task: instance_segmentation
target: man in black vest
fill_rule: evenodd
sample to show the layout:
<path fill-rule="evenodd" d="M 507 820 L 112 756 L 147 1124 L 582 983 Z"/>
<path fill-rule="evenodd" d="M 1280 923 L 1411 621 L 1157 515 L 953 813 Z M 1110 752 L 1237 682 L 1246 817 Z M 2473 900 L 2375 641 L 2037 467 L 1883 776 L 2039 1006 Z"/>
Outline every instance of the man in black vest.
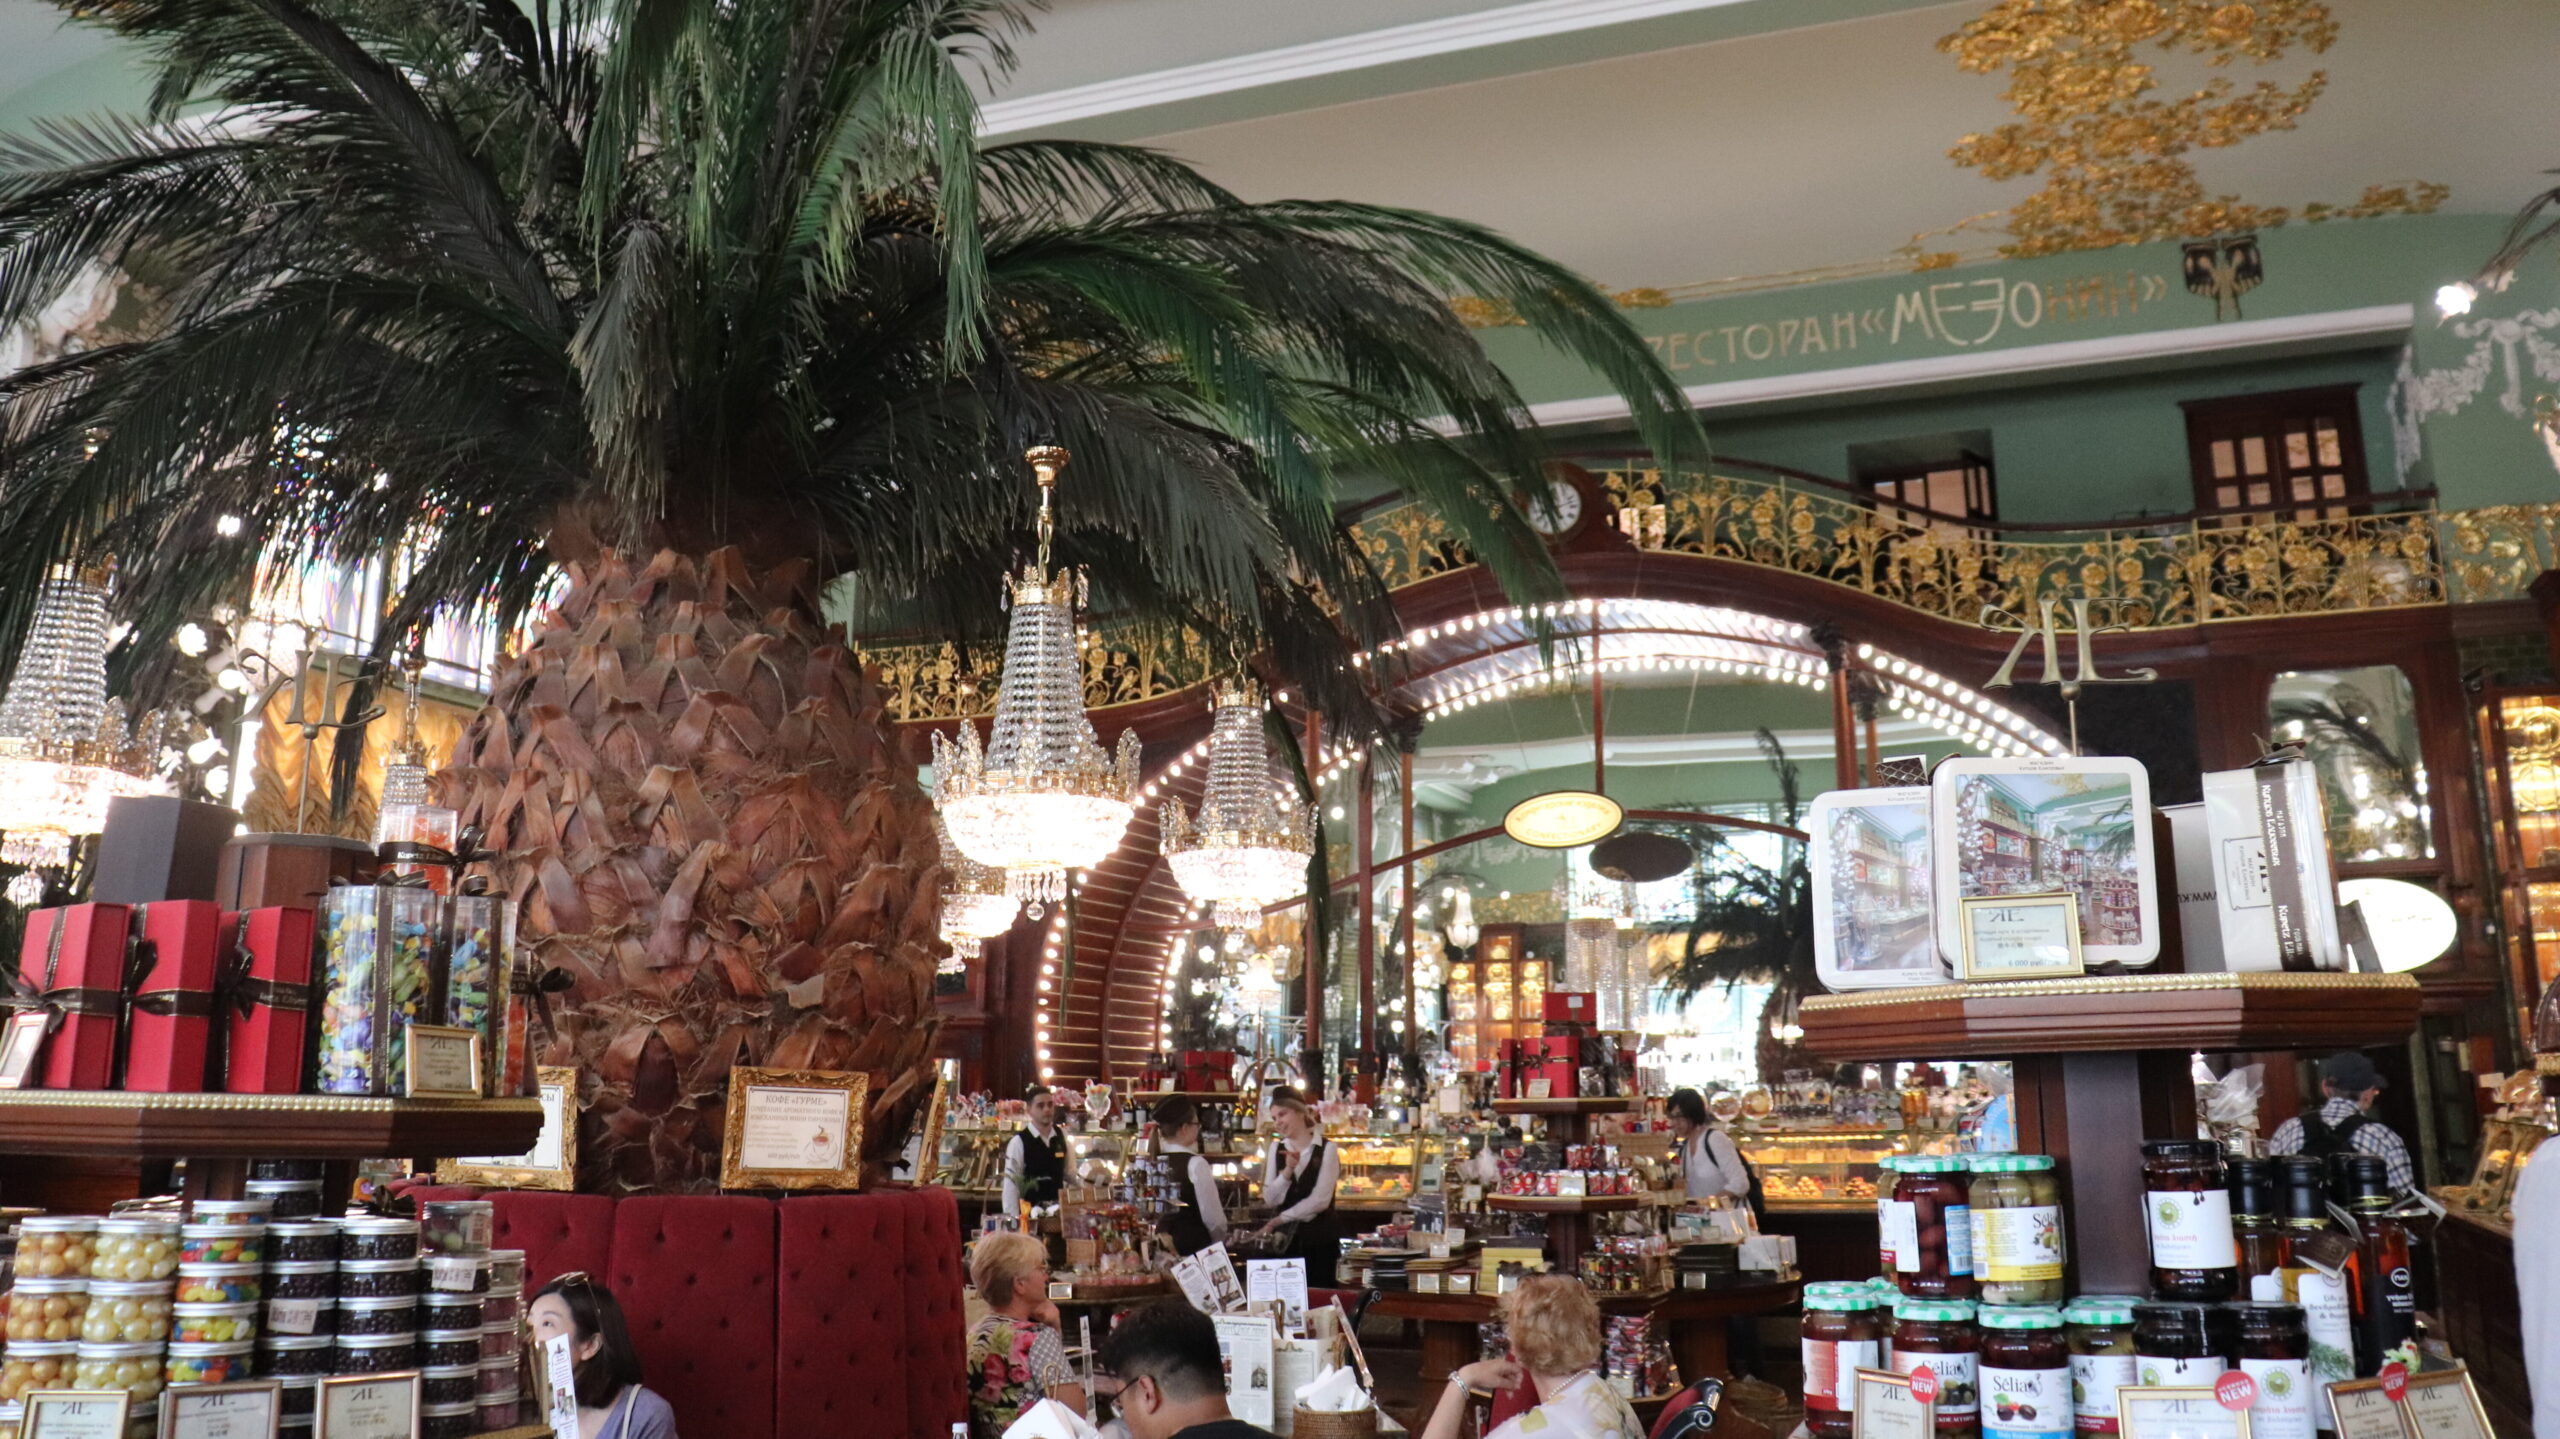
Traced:
<path fill-rule="evenodd" d="M 1017 1216 L 1024 1202 L 1043 1207 L 1058 1203 L 1067 1165 L 1068 1145 L 1055 1122 L 1055 1097 L 1047 1087 L 1035 1087 L 1027 1097 L 1029 1125 L 1018 1131 L 1007 1144 L 1003 1163 L 1002 1198 L 1004 1215 Z"/>
<path fill-rule="evenodd" d="M 2393 1189 L 2405 1192 L 2415 1184 L 2414 1166 L 2404 1140 L 2370 1112 L 2386 1083 L 2370 1057 L 2350 1050 L 2331 1055 L 2322 1065 L 2321 1089 L 2325 1100 L 2318 1108 L 2281 1124 L 2268 1142 L 2271 1155 L 2307 1154 L 2324 1159 L 2341 1152 L 2357 1152 L 2383 1159 Z"/>

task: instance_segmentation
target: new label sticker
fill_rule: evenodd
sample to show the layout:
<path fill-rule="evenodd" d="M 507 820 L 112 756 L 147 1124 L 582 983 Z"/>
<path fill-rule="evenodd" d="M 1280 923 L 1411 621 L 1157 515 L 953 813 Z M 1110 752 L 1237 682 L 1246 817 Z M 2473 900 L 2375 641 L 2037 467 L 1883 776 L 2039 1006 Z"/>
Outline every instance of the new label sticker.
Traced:
<path fill-rule="evenodd" d="M 2403 1402 L 2407 1391 L 2408 1371 L 2405 1365 L 2395 1362 L 2384 1365 L 2380 1372 L 2383 1392 L 2393 1403 Z"/>
<path fill-rule="evenodd" d="M 2255 1380 L 2245 1372 L 2226 1372 L 2214 1385 L 2216 1400 L 2225 1408 L 2235 1412 L 2248 1410 L 2254 1405 L 2258 1392 Z"/>
<path fill-rule="evenodd" d="M 1925 1401 L 1935 1401 L 1939 1391 L 1938 1377 L 1931 1367 L 1923 1365 L 1910 1372 L 1911 1390 L 1915 1398 Z"/>

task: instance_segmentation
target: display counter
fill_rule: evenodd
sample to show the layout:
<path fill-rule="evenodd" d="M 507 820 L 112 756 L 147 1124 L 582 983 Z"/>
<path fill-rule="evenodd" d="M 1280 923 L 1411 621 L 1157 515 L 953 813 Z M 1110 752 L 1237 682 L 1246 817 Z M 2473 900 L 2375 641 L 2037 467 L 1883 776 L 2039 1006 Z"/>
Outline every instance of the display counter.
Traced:
<path fill-rule="evenodd" d="M 1604 1316 L 1648 1315 L 1667 1330 L 1683 1384 L 1728 1374 L 1727 1318 L 1778 1312 L 1797 1304 L 1802 1288 L 1800 1281 L 1771 1279 L 1741 1282 L 1710 1289 L 1673 1289 L 1641 1294 L 1598 1294 L 1593 1297 Z M 1496 1320 L 1498 1300 L 1493 1296 L 1436 1294 L 1389 1291 L 1378 1293 L 1368 1306 L 1368 1315 L 1414 1321 L 1422 1330 L 1422 1376 L 1426 1390 L 1435 1392 L 1452 1371 L 1480 1356 L 1478 1326 Z"/>
<path fill-rule="evenodd" d="M 1854 1213 L 1873 1218 L 1882 1160 L 1890 1155 L 1913 1152 L 1904 1132 L 1879 1128 L 1858 1129 L 1731 1130 L 1739 1151 L 1760 1173 L 1768 1213 Z"/>
<path fill-rule="evenodd" d="M 2454 1207 L 2437 1227 L 2433 1247 L 2438 1268 L 2437 1302 L 2449 1347 L 2469 1364 L 2483 1404 L 2501 1436 L 2525 1436 L 2533 1432 L 2515 1273 L 2512 1226 L 2497 1214 Z"/>

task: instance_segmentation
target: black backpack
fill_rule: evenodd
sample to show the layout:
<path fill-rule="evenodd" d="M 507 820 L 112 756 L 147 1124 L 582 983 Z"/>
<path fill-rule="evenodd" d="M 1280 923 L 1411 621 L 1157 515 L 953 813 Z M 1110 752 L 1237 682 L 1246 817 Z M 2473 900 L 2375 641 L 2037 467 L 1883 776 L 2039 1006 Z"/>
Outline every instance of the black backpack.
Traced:
<path fill-rule="evenodd" d="M 2300 1116 L 2303 1134 L 2301 1153 L 2325 1161 L 2337 1154 L 2348 1152 L 2352 1149 L 2352 1139 L 2357 1132 L 2376 1121 L 2361 1113 L 2353 1114 L 2334 1127 L 2325 1122 L 2316 1110 Z"/>

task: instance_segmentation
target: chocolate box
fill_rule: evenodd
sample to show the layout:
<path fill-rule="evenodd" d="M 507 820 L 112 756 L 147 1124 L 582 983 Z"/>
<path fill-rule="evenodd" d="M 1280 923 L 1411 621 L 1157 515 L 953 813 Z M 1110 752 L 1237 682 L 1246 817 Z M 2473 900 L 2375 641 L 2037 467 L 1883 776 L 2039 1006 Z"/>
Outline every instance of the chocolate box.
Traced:
<path fill-rule="evenodd" d="M 204 1090 L 220 959 L 220 911 L 210 900 L 163 900 L 131 906 L 131 933 L 140 940 L 139 977 L 130 998 L 124 1040 L 123 1088 L 148 1092 L 188 1092 Z"/>
<path fill-rule="evenodd" d="M 56 1089 L 105 1089 L 112 1086 L 122 1017 L 130 908 L 120 904 L 87 904 L 37 911 L 28 916 L 19 973 L 54 1019 L 41 1070 L 44 1087 Z"/>
<path fill-rule="evenodd" d="M 308 1027 L 315 930 L 314 911 L 299 907 L 272 907 L 225 914 L 223 952 L 235 967 L 223 1021 L 228 1031 L 222 1088 L 231 1093 L 293 1093 L 301 1091 Z"/>

